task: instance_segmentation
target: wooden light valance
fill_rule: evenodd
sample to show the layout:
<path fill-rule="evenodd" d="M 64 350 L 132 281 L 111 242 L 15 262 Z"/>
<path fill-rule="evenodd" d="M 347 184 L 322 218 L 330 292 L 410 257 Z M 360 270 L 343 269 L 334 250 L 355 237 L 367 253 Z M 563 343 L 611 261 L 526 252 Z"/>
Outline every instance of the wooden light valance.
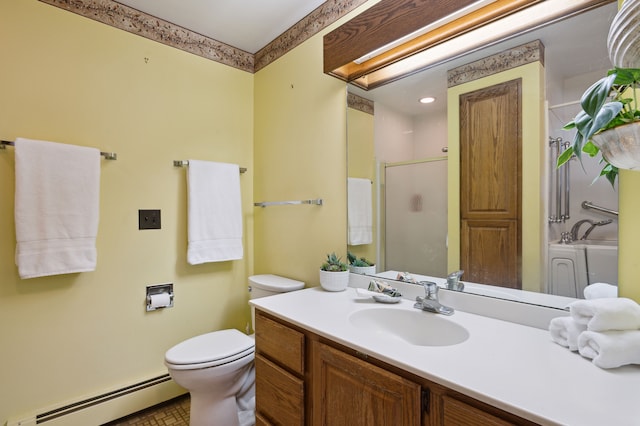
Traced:
<path fill-rule="evenodd" d="M 346 23 L 324 36 L 324 72 L 345 81 L 350 82 L 366 90 L 382 85 L 401 77 L 397 75 L 369 80 L 363 77 L 430 48 L 485 25 L 540 3 L 543 4 L 549 2 L 538 0 L 493 0 L 477 8 L 472 7 L 478 0 L 383 0 Z M 376 50 L 441 20 L 442 24 L 430 30 L 360 63 L 355 61 Z M 612 0 L 574 0 L 561 7 L 562 14 L 572 14 L 590 9 Z M 444 19 L 468 7 L 469 11 L 449 21 Z M 408 73 L 417 71 L 413 68 Z M 549 19 L 557 19 L 556 15 Z"/>

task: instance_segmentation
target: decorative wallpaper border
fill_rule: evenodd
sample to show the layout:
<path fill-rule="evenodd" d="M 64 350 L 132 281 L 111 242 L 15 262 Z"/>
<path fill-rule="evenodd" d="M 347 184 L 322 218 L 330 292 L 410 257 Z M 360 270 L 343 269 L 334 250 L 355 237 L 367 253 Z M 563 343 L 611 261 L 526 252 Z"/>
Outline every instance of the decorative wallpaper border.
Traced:
<path fill-rule="evenodd" d="M 374 116 L 374 102 L 368 99 L 367 99 L 355 94 L 349 93 L 347 95 L 347 106 L 349 107 Z"/>
<path fill-rule="evenodd" d="M 290 28 L 255 54 L 255 71 L 258 71 L 288 52 L 342 17 L 367 1 L 368 0 L 326 0 L 325 2 L 304 18 Z"/>
<path fill-rule="evenodd" d="M 113 0 L 38 0 L 44 3 L 75 13 L 82 16 L 178 49 L 248 72 L 253 73 L 263 68 L 368 0 L 328 0 L 255 54 L 255 55 L 147 14 Z"/>
<path fill-rule="evenodd" d="M 465 65 L 452 69 L 447 72 L 447 82 L 449 88 L 500 72 L 533 62 L 540 61 L 544 66 L 544 46 L 540 40 L 533 41 Z"/>

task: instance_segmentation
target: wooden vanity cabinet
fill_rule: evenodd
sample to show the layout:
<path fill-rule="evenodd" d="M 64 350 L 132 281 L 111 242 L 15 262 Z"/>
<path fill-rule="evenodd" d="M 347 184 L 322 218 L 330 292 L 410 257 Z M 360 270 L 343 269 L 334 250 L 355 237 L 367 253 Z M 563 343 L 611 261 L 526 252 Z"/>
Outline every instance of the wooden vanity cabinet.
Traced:
<path fill-rule="evenodd" d="M 311 341 L 312 371 L 313 425 L 379 425 L 420 426 L 421 386 L 418 384 L 319 341 Z"/>
<path fill-rule="evenodd" d="M 256 390 L 256 425 L 305 425 L 305 337 L 303 333 L 266 316 L 256 309 L 255 326 L 256 353 L 255 358 Z"/>
<path fill-rule="evenodd" d="M 536 425 L 531 422 L 388 364 L 278 319 L 257 309 L 256 314 L 256 425 L 315 425 L 324 426 L 337 425 L 360 426 L 479 426 Z"/>

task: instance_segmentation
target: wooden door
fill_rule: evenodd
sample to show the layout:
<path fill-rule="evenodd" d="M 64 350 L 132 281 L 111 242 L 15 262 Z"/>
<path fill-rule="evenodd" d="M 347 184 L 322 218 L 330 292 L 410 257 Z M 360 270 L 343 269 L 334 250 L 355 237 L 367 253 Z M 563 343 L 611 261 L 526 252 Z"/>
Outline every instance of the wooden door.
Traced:
<path fill-rule="evenodd" d="M 521 147 L 522 143 L 521 130 L 522 125 L 521 108 L 521 80 L 517 79 L 460 95 L 460 170 L 461 268 L 467 281 L 517 288 L 522 288 L 521 267 Z"/>
<path fill-rule="evenodd" d="M 416 426 L 420 424 L 420 407 L 421 387 L 417 384 L 320 342 L 313 342 L 312 354 L 313 360 L 312 404 L 313 420 L 312 424 L 329 426 L 334 425 L 344 425 L 383 426 L 390 425 L 407 426 L 411 425 Z"/>

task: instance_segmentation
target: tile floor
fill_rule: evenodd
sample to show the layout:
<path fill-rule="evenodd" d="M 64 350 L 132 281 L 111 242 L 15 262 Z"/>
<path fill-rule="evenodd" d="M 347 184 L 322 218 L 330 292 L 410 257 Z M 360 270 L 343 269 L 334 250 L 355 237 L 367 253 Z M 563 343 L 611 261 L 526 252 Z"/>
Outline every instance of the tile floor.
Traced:
<path fill-rule="evenodd" d="M 110 422 L 103 426 L 189 426 L 189 408 L 190 404 L 189 393 L 150 408 L 144 410 L 121 419 Z"/>

